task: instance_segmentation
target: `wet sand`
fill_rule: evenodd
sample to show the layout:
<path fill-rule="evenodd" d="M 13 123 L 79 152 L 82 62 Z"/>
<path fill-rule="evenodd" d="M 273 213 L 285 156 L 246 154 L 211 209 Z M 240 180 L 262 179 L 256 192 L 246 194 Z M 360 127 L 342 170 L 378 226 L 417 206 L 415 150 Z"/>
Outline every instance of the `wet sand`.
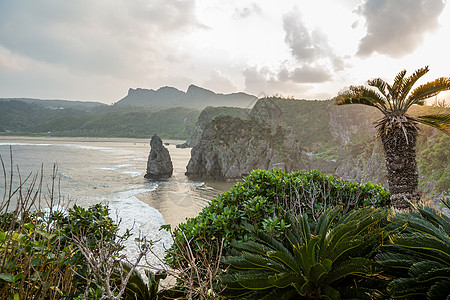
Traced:
<path fill-rule="evenodd" d="M 176 148 L 176 145 L 169 142 L 168 149 L 173 163 L 174 169 L 172 177 L 166 181 L 157 181 L 158 185 L 157 189 L 149 193 L 140 194 L 135 197 L 152 207 L 156 208 L 162 215 L 166 224 L 170 224 L 173 228 L 188 218 L 196 217 L 202 209 L 213 199 L 218 195 L 230 189 L 235 184 L 224 182 L 207 182 L 191 181 L 185 176 L 186 166 L 189 162 L 191 148 L 184 149 Z"/>
<path fill-rule="evenodd" d="M 158 210 L 162 214 L 165 224 L 171 224 L 172 228 L 189 218 L 194 217 L 213 199 L 219 194 L 231 188 L 235 184 L 224 182 L 207 182 L 191 181 L 184 175 L 190 158 L 191 148 L 176 148 L 176 145 L 185 142 L 174 140 L 164 140 L 165 145 L 168 149 L 174 166 L 173 177 L 166 181 L 154 181 L 157 185 L 156 190 L 135 195 L 139 200 Z M 86 178 L 79 192 L 70 186 L 70 181 L 63 183 L 63 187 L 70 187 L 73 198 L 77 199 L 77 204 L 86 206 L 91 203 L 83 200 L 98 195 L 106 197 L 117 191 L 112 188 L 126 183 L 132 186 L 138 184 L 145 184 L 150 181 L 139 176 L 129 182 L 127 177 L 116 172 L 105 173 L 100 186 L 96 181 L 99 166 L 129 163 L 125 159 L 113 163 L 108 161 L 111 157 L 106 154 L 102 154 L 95 158 L 96 165 L 89 164 L 87 159 L 80 158 L 79 163 L 70 170 L 75 178 Z M 105 147 L 119 150 L 123 150 L 135 153 L 139 160 L 133 163 L 138 171 L 145 174 L 147 158 L 150 150 L 149 139 L 119 138 L 95 138 L 73 137 L 30 137 L 0 136 L 0 143 L 61 144 L 74 144 L 86 146 Z M 73 159 L 73 157 L 64 157 L 59 159 L 63 162 Z"/>

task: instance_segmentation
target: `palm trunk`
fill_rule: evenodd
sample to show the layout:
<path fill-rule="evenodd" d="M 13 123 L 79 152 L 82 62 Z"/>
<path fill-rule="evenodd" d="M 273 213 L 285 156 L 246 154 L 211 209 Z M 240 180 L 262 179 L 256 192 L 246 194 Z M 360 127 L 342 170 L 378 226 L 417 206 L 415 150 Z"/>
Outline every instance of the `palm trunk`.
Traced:
<path fill-rule="evenodd" d="M 415 124 L 407 124 L 403 123 L 403 128 L 395 124 L 389 124 L 392 126 L 381 134 L 381 139 L 383 144 L 386 159 L 387 175 L 388 182 L 391 195 L 391 206 L 397 209 L 408 209 L 410 206 L 408 202 L 419 198 L 418 187 L 418 174 L 415 149 L 418 132 Z"/>

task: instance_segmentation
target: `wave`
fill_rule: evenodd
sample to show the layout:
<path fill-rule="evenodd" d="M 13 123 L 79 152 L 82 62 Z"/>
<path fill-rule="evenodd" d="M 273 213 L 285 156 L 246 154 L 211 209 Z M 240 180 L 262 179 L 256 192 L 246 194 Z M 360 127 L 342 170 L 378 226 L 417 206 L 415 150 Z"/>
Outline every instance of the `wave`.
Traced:
<path fill-rule="evenodd" d="M 125 247 L 124 252 L 129 260 L 135 260 L 139 252 L 138 244 L 135 240 L 143 237 L 154 242 L 152 249 L 152 253 L 147 256 L 147 260 L 152 267 L 162 268 L 163 264 L 161 261 L 165 256 L 165 251 L 172 246 L 173 242 L 172 238 L 169 232 L 160 229 L 161 226 L 165 224 L 164 220 L 160 212 L 156 209 L 139 200 L 136 195 L 153 191 L 157 188 L 156 184 L 154 188 L 148 189 L 137 189 L 116 193 L 107 203 L 110 209 L 110 215 L 119 225 L 119 233 L 123 234 L 127 229 L 131 229 L 131 235 L 125 243 Z"/>

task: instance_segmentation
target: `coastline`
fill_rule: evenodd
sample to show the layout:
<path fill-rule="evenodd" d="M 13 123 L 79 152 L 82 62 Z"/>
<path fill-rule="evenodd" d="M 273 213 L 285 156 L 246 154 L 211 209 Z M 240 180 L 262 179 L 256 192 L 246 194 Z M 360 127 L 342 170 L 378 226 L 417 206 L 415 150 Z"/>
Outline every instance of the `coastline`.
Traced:
<path fill-rule="evenodd" d="M 235 183 L 219 182 L 209 182 L 191 181 L 185 176 L 186 166 L 190 158 L 191 148 L 176 148 L 176 145 L 186 142 L 182 140 L 163 140 L 170 153 L 174 168 L 173 176 L 169 180 L 152 182 L 158 185 L 154 190 L 133 195 L 140 201 L 159 211 L 163 218 L 165 224 L 170 224 L 173 228 L 188 218 L 196 217 L 204 207 L 213 199 L 233 186 Z M 147 157 L 150 151 L 149 139 L 132 138 L 86 137 L 39 137 L 17 136 L 0 136 L 0 144 L 43 144 L 47 145 L 68 144 L 73 144 L 86 146 L 105 147 L 123 150 L 133 151 L 139 158 L 136 171 L 145 174 Z M 84 199 L 90 197 L 89 195 L 101 196 L 106 198 L 115 195 L 116 191 L 110 189 L 111 180 L 117 180 L 118 173 L 122 170 L 121 166 L 129 163 L 125 161 L 117 162 L 111 162 L 111 166 L 103 169 L 110 169 L 109 177 L 105 177 L 104 183 L 95 185 L 90 182 L 85 182 L 89 185 L 82 191 L 82 199 L 77 194 L 74 198 L 78 204 L 85 205 Z M 130 188 L 137 183 L 141 188 L 146 186 L 153 181 L 145 180 L 142 175 L 134 178 L 139 178 Z M 84 174 L 91 173 L 86 164 Z M 103 168 L 110 163 L 103 162 Z M 63 188 L 71 182 L 63 183 Z M 98 168 L 98 166 L 91 166 L 91 168 Z"/>

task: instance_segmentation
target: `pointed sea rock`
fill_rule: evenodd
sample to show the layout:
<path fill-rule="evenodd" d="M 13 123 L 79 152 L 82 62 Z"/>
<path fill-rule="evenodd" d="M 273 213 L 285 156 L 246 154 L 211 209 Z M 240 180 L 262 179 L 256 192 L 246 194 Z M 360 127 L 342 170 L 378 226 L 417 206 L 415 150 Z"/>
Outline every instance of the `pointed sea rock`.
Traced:
<path fill-rule="evenodd" d="M 170 155 L 168 149 L 164 146 L 162 141 L 160 137 L 155 134 L 151 139 L 150 143 L 151 149 L 150 153 L 148 157 L 147 166 L 147 172 L 144 177 L 148 179 L 156 180 L 167 179 L 171 177 L 173 172 L 173 167 Z"/>

